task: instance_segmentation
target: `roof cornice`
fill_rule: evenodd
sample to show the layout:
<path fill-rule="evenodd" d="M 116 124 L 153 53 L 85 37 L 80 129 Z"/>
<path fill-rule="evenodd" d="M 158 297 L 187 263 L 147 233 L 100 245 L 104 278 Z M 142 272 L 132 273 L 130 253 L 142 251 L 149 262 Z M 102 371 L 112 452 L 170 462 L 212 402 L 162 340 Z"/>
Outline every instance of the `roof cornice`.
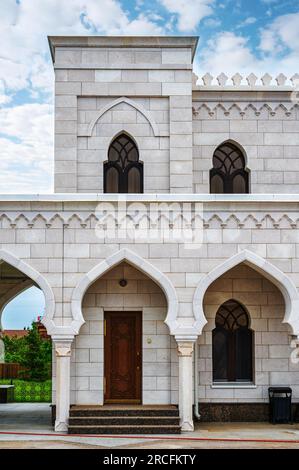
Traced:
<path fill-rule="evenodd" d="M 65 47 L 69 48 L 74 47 L 81 47 L 114 48 L 118 47 L 129 48 L 191 48 L 192 52 L 192 60 L 193 60 L 196 50 L 199 38 L 198 36 L 48 36 L 48 40 L 53 62 L 55 62 L 55 47 Z"/>

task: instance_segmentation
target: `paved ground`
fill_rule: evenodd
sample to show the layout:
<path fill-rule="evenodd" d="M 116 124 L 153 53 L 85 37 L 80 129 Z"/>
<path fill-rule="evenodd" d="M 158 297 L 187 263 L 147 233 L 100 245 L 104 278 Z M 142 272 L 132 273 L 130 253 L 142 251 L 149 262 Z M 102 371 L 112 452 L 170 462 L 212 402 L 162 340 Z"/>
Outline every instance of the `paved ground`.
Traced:
<path fill-rule="evenodd" d="M 59 435 L 53 431 L 50 421 L 50 409 L 48 404 L 0 404 L 0 449 L 24 448 L 28 449 L 43 448 L 67 449 L 120 448 L 133 449 L 137 448 L 144 449 L 183 449 L 206 448 L 210 449 L 219 448 L 281 448 L 288 448 L 299 449 L 299 424 L 291 425 L 271 425 L 267 423 L 197 423 L 194 433 L 183 433 L 180 437 L 172 436 L 162 436 L 114 437 L 110 438 L 99 436 L 82 437 Z"/>
<path fill-rule="evenodd" d="M 53 430 L 51 423 L 51 411 L 50 404 L 46 403 L 11 403 L 7 404 L 0 404 L 0 431 L 4 430 L 9 431 L 30 431 L 41 430 L 44 432 L 52 432 Z"/>

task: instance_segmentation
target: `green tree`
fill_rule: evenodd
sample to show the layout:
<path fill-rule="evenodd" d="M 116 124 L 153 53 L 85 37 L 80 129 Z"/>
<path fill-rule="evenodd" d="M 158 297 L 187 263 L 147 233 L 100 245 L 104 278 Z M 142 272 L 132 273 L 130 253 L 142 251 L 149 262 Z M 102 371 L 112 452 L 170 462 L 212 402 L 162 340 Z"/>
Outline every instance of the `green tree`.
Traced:
<path fill-rule="evenodd" d="M 52 345 L 50 340 L 41 338 L 36 323 L 33 322 L 29 330 L 27 335 L 21 338 L 4 336 L 5 352 L 5 362 L 16 362 L 23 366 L 26 370 L 21 374 L 30 380 L 44 381 L 50 378 L 52 353 Z"/>
<path fill-rule="evenodd" d="M 28 333 L 24 338 L 26 345 L 25 354 L 20 364 L 24 366 L 27 370 L 26 375 L 32 380 L 40 380 L 42 381 L 48 379 L 50 373 L 52 348 L 51 341 L 46 339 L 41 338 L 36 323 L 32 323 L 31 327 Z"/>
<path fill-rule="evenodd" d="M 22 360 L 25 354 L 26 346 L 26 344 L 24 340 L 24 337 L 19 338 L 15 336 L 16 337 L 11 337 L 4 335 L 2 338 L 4 342 L 5 348 L 5 362 L 8 363 L 21 363 Z"/>

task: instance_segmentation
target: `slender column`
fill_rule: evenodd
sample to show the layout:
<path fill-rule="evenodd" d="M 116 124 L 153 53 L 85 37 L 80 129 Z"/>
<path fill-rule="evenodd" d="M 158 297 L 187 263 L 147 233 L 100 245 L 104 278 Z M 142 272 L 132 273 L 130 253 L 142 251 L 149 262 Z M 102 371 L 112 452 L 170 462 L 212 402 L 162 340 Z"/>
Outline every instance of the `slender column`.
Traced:
<path fill-rule="evenodd" d="M 68 431 L 68 425 L 70 402 L 70 372 L 71 350 L 71 346 L 73 338 L 69 338 L 62 339 L 60 338 L 56 340 L 53 338 L 55 346 L 56 362 L 56 410 L 55 431 L 60 432 Z"/>
<path fill-rule="evenodd" d="M 194 430 L 193 421 L 193 396 L 192 363 L 193 349 L 194 341 L 177 341 L 178 345 L 179 367 L 179 401 L 180 423 L 182 431 L 189 432 Z"/>

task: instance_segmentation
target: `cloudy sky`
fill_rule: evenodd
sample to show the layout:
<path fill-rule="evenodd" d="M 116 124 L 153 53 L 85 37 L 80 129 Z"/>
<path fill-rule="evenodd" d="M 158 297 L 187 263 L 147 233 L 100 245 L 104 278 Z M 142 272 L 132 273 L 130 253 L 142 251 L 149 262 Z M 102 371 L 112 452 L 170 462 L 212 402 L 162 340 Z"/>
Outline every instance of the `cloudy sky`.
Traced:
<path fill-rule="evenodd" d="M 276 76 L 282 71 L 289 77 L 299 70 L 299 0 L 106 0 L 0 0 L 1 11 L 0 20 L 0 193 L 53 192 L 53 74 L 47 42 L 47 35 L 93 34 L 112 35 L 157 35 L 162 34 L 199 35 L 200 39 L 195 64 L 195 71 L 201 76 L 208 71 L 213 74 L 224 72 L 232 75 L 236 72 L 247 74 L 254 71 L 259 77 L 266 71 Z"/>

